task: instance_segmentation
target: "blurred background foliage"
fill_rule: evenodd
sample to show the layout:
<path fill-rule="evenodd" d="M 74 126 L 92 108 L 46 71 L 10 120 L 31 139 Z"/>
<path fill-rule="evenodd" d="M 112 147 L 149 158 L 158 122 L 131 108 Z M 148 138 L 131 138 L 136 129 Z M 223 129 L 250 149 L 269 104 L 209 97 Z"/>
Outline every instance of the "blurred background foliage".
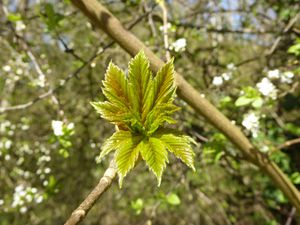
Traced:
<path fill-rule="evenodd" d="M 95 159 L 104 140 L 112 134 L 114 127 L 99 117 L 88 102 L 103 99 L 100 87 L 108 62 L 112 60 L 125 70 L 130 57 L 104 33 L 95 28 L 69 1 L 43 0 L 0 0 L 0 213 L 0 225 L 23 224 L 62 224 L 98 181 L 108 164 L 110 158 L 97 165 Z M 198 90 L 246 133 L 254 143 L 274 160 L 299 188 L 300 182 L 300 140 L 300 98 L 299 77 L 300 35 L 299 2 L 295 0 L 266 1 L 258 0 L 233 0 L 199 1 L 167 0 L 166 4 L 168 15 L 167 27 L 170 53 L 175 57 L 175 68 Z M 244 161 L 242 156 L 226 138 L 195 113 L 185 102 L 177 98 L 176 103 L 183 109 L 175 115 L 179 122 L 175 127 L 193 137 L 201 146 L 196 148 L 196 174 L 173 157 L 163 177 L 161 188 L 157 188 L 154 176 L 148 172 L 144 164 L 138 165 L 129 175 L 121 190 L 115 183 L 93 208 L 83 223 L 88 224 L 190 224 L 259 224 L 266 225 L 287 224 L 300 224 L 300 218 L 296 216 L 295 210 L 279 190 L 274 187 L 271 181 L 255 167 Z M 128 0 L 102 0 L 103 4 L 127 27 L 133 25 L 132 32 L 160 57 L 165 58 L 162 11 L 156 1 Z"/>

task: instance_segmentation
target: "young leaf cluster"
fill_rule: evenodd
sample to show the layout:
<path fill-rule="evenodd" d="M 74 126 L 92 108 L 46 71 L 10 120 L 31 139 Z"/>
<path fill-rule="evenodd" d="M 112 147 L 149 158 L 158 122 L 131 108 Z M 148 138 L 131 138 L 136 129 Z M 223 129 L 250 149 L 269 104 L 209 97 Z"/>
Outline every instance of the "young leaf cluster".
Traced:
<path fill-rule="evenodd" d="M 165 123 L 171 124 L 177 122 L 170 116 L 180 108 L 173 104 L 176 89 L 174 79 L 174 69 L 172 60 L 165 64 L 157 73 L 155 77 L 153 77 L 149 66 L 149 62 L 142 50 L 129 63 L 128 75 L 111 62 L 108 67 L 106 72 L 102 90 L 107 100 L 103 102 L 92 102 L 93 107 L 101 114 L 101 117 L 116 125 L 118 129 L 113 135 L 104 142 L 99 160 L 111 152 L 115 150 L 115 159 L 121 187 L 123 179 L 132 168 L 140 157 L 145 161 L 149 168 L 155 175 L 160 186 L 162 174 L 168 162 L 168 152 L 172 152 L 179 159 L 194 170 L 194 153 L 191 147 L 193 140 L 188 136 L 182 134 L 175 130 L 164 128 Z"/>

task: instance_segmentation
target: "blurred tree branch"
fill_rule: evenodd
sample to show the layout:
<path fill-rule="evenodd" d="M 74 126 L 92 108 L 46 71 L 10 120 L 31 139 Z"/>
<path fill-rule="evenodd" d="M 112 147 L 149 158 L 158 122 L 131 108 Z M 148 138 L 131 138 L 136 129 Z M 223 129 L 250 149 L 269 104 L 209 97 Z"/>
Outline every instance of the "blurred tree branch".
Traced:
<path fill-rule="evenodd" d="M 300 143 L 300 138 L 296 138 L 296 139 L 286 141 L 286 142 L 282 144 L 277 147 L 279 149 L 283 149 L 299 143 Z"/>
<path fill-rule="evenodd" d="M 169 61 L 171 57 L 170 54 L 169 48 L 168 27 L 168 14 L 166 5 L 164 0 L 159 1 L 159 3 L 162 10 L 163 18 L 163 29 L 162 29 L 164 41 L 165 52 L 166 60 Z"/>
<path fill-rule="evenodd" d="M 68 81 L 74 77 L 78 76 L 82 70 L 92 63 L 94 59 L 95 59 L 100 55 L 102 54 L 116 42 L 112 41 L 107 44 L 103 47 L 98 47 L 96 51 L 87 61 L 82 59 L 81 57 L 76 54 L 75 54 L 74 50 L 69 48 L 63 41 L 63 39 L 61 39 L 58 35 L 59 41 L 61 41 L 64 47 L 66 52 L 71 54 L 76 58 L 84 62 L 83 63 L 83 64 L 73 72 L 69 74 L 66 78 L 63 79 L 57 87 L 51 88 L 49 90 L 26 103 L 21 104 L 13 106 L 5 107 L 0 107 L 0 114 L 10 111 L 18 110 L 22 110 L 26 109 L 36 103 L 50 96 L 53 96 L 54 93 L 62 89 Z M 148 9 L 150 10 L 148 10 L 133 21 L 129 23 L 128 27 L 129 31 L 131 29 L 152 12 L 156 6 L 156 4 L 153 5 L 153 6 Z M 36 62 L 36 60 L 34 64 L 36 66 L 34 67 L 39 69 L 38 73 L 43 72 L 38 68 L 40 68 Z M 6 9 L 3 5 L 3 10 Z M 30 59 L 35 59 L 34 57 Z M 0 1 L 0 6 L 1 4 L 1 0 Z M 18 38 L 20 38 L 19 35 Z"/>
<path fill-rule="evenodd" d="M 296 208 L 300 213 L 300 193 L 285 174 L 280 170 L 278 166 L 256 148 L 250 142 L 240 130 L 239 128 L 234 125 L 208 101 L 200 95 L 198 91 L 193 88 L 181 75 L 176 74 L 176 81 L 178 88 L 178 95 L 184 100 L 200 114 L 219 130 L 226 135 L 228 139 L 232 141 L 243 153 L 246 159 L 256 165 L 269 176 L 271 177 L 273 181 L 281 190 L 285 194 L 289 200 Z M 135 55 L 141 49 L 143 48 L 151 63 L 151 69 L 155 72 L 162 66 L 163 62 L 136 37 L 122 26 L 118 19 L 113 16 L 109 11 L 98 2 L 94 0 L 72 0 L 72 3 L 79 9 L 96 25 L 105 32 L 130 54 Z"/>

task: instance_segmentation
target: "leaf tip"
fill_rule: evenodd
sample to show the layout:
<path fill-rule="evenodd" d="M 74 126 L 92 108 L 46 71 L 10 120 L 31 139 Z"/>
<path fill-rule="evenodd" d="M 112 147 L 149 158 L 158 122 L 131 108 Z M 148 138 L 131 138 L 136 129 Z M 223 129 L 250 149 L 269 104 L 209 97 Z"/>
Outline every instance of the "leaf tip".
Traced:
<path fill-rule="evenodd" d="M 119 185 L 119 188 L 122 189 L 123 182 L 124 176 L 120 174 L 119 175 L 119 183 L 118 181 Z"/>
<path fill-rule="evenodd" d="M 160 187 L 162 179 L 161 176 L 159 177 L 157 177 L 157 181 L 158 181 L 157 187 Z"/>
<path fill-rule="evenodd" d="M 195 165 L 190 165 L 190 168 L 194 171 L 192 172 L 196 172 L 196 170 L 194 166 Z"/>
<path fill-rule="evenodd" d="M 96 158 L 96 162 L 97 164 L 101 163 L 102 159 L 102 157 L 100 155 Z"/>

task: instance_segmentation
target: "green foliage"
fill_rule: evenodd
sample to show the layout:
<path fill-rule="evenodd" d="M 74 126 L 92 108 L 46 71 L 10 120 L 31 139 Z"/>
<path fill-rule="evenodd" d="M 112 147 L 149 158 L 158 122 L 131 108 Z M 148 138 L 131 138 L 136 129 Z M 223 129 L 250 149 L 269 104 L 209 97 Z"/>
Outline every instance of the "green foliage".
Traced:
<path fill-rule="evenodd" d="M 133 210 L 134 210 L 137 215 L 139 215 L 142 211 L 144 207 L 144 203 L 143 199 L 139 198 L 134 201 L 131 201 L 131 206 Z"/>
<path fill-rule="evenodd" d="M 158 71 L 157 75 L 153 79 L 149 66 L 149 62 L 142 50 L 129 63 L 129 69 L 128 76 L 115 65 L 111 62 L 108 67 L 103 84 L 103 93 L 108 101 L 91 103 L 97 111 L 103 118 L 116 125 L 118 129 L 110 138 L 105 141 L 102 147 L 102 151 L 98 159 L 100 160 L 112 151 L 116 150 L 115 157 L 119 179 L 120 186 L 122 186 L 123 179 L 134 166 L 140 155 L 145 161 L 149 168 L 155 175 L 160 186 L 162 174 L 168 162 L 168 151 L 172 152 L 173 154 L 188 166 L 194 170 L 194 154 L 191 147 L 191 142 L 194 142 L 191 138 L 172 129 L 168 129 L 163 127 L 166 122 L 171 124 L 177 122 L 170 116 L 180 108 L 173 104 L 176 88 L 174 82 L 174 73 L 173 60 L 167 63 Z"/>
<path fill-rule="evenodd" d="M 300 135 L 300 127 L 291 123 L 287 123 L 284 125 L 284 129 L 289 132 L 290 132 L 295 135 Z"/>
<path fill-rule="evenodd" d="M 53 5 L 54 4 L 47 3 L 45 4 L 44 5 L 44 14 L 41 15 L 42 18 L 44 22 L 47 26 L 48 30 L 50 31 L 54 30 L 58 25 L 59 27 L 59 23 L 64 17 L 64 16 L 55 12 Z"/>
<path fill-rule="evenodd" d="M 289 46 L 288 53 L 289 53 L 293 54 L 299 57 L 300 55 L 300 38 L 297 38 L 295 42 L 295 44 L 290 47 Z"/>
<path fill-rule="evenodd" d="M 299 172 L 295 172 L 290 176 L 292 177 L 290 177 L 293 183 L 296 184 L 300 184 L 300 173 Z"/>
<path fill-rule="evenodd" d="M 263 99 L 262 99 L 260 94 L 257 90 L 252 87 L 248 86 L 249 87 L 244 87 L 243 90 L 244 94 L 237 99 L 235 103 L 235 106 L 239 107 L 249 105 L 251 104 L 254 108 L 259 108 L 261 107 L 263 103 Z"/>
<path fill-rule="evenodd" d="M 181 202 L 180 199 L 176 193 L 171 193 L 166 196 L 166 200 L 168 204 L 176 206 L 176 205 L 180 205 Z"/>
<path fill-rule="evenodd" d="M 7 17 L 8 20 L 12 22 L 16 22 L 22 20 L 22 18 L 20 14 L 9 13 Z"/>
<path fill-rule="evenodd" d="M 208 163 L 214 162 L 218 162 L 225 153 L 224 151 L 225 149 L 225 145 L 227 140 L 225 136 L 223 134 L 219 133 L 215 133 L 209 142 L 205 143 L 203 147 L 203 154 L 205 158 Z"/>
<path fill-rule="evenodd" d="M 4 0 L 8 15 L 2 13 L 0 71 L 0 188 L 0 225 L 42 224 L 47 225 L 64 223 L 71 210 L 70 206 L 75 206 L 84 199 L 103 171 L 105 166 L 94 166 L 94 161 L 105 138 L 113 134 L 113 126 L 103 120 L 86 105 L 86 99 L 94 98 L 99 92 L 98 81 L 105 73 L 107 60 L 113 57 L 114 63 L 125 69 L 129 56 L 118 44 L 108 48 L 111 38 L 103 32 L 99 33 L 83 14 L 72 5 L 69 0 L 59 1 L 30 1 L 29 5 Z M 258 1 L 256 5 L 249 1 L 239 1 L 237 14 L 239 26 L 235 26 L 237 20 L 227 20 L 228 14 L 223 14 L 224 4 L 219 1 L 209 5 L 195 1 L 168 1 L 167 5 L 171 24 L 167 23 L 171 55 L 176 56 L 176 67 L 189 83 L 214 104 L 246 133 L 256 147 L 271 156 L 295 184 L 300 182 L 296 172 L 300 172 L 298 145 L 288 146 L 281 152 L 275 147 L 300 136 L 299 89 L 299 57 L 286 51 L 296 39 L 294 31 L 285 33 L 281 43 L 283 48 L 278 48 L 269 58 L 261 57 L 271 43 L 295 15 L 290 13 L 282 20 L 278 13 L 286 9 L 299 13 L 299 4 L 294 0 L 281 1 Z M 84 220 L 84 224 L 97 224 L 100 220 L 106 225 L 121 224 L 198 224 L 201 217 L 201 224 L 255 224 L 272 225 L 285 223 L 291 208 L 290 203 L 281 203 L 271 179 L 244 160 L 239 160 L 239 153 L 226 138 L 224 142 L 215 137 L 216 131 L 183 100 L 178 99 L 177 104 L 183 108 L 173 118 L 179 118 L 176 127 L 196 136 L 203 144 L 195 166 L 201 175 L 189 169 L 182 171 L 183 164 L 172 164 L 172 169 L 165 170 L 161 188 L 156 188 L 156 183 L 149 173 L 136 173 L 146 169 L 146 163 L 140 162 L 131 177 L 131 183 L 120 191 L 114 186 L 105 194 L 103 204 L 96 204 Z M 165 55 L 162 28 L 164 24 L 157 19 L 161 12 L 154 8 L 153 23 L 145 19 L 139 20 L 153 10 L 156 1 L 144 1 L 143 5 L 137 5 L 138 0 L 105 1 L 99 1 L 110 10 L 125 25 L 136 24 L 132 31 L 161 58 Z M 250 86 L 258 90 L 257 84 L 267 77 L 277 90 L 276 99 L 260 94 L 264 102 L 261 108 L 255 108 L 250 104 L 236 108 L 235 102 L 240 96 L 241 87 Z M 50 30 L 47 24 L 49 19 L 45 10 L 46 3 L 53 5 L 47 14 L 65 17 Z M 51 127 L 51 120 L 63 120 L 62 135 L 55 135 Z M 43 82 L 27 52 L 32 53 L 46 79 L 45 87 L 41 86 Z M 246 120 L 252 112 L 258 118 L 257 127 L 244 126 Z M 186 41 L 186 49 L 176 53 L 174 44 L 183 37 Z M 34 101 L 31 106 L 2 113 L 3 108 L 25 104 Z M 180 199 L 180 205 L 170 205 L 166 197 L 176 193 Z M 68 123 L 74 123 L 76 132 L 70 136 L 64 130 Z M 223 84 L 217 87 L 211 84 L 214 76 L 222 76 Z M 263 11 L 273 18 L 271 23 L 265 23 L 265 18 L 260 15 Z M 295 75 L 287 82 L 282 82 L 287 72 L 291 72 Z M 268 77 L 271 70 L 279 70 L 278 77 Z M 50 90 L 55 90 L 51 96 L 37 99 Z M 295 216 L 292 223 L 300 225 L 300 217 Z M 271 32 L 266 35 L 254 34 L 263 30 Z M 207 20 L 211 17 L 222 17 L 226 20 Z M 206 12 L 204 17 L 194 12 L 203 11 L 203 6 Z M 232 63 L 237 68 L 233 71 L 227 66 Z M 137 203 L 136 210 L 131 207 L 132 200 Z M 24 49 L 23 39 L 28 43 L 28 50 Z M 223 74 L 232 75 L 225 81 Z M 133 216 L 142 206 L 140 215 Z M 218 142 L 211 148 L 206 148 L 213 142 Z M 245 33 L 227 33 L 237 30 Z M 87 63 L 91 57 L 95 57 L 92 63 Z M 207 25 L 206 29 L 200 29 L 203 24 Z M 137 161 L 142 159 L 140 153 Z M 230 155 L 238 157 L 233 159 Z"/>
<path fill-rule="evenodd" d="M 72 145 L 71 137 L 73 136 L 75 132 L 74 129 L 74 124 L 72 123 L 68 124 L 64 124 L 60 121 L 55 121 L 61 123 L 61 127 L 59 127 L 59 132 L 61 132 L 57 134 L 55 130 L 54 130 L 54 134 L 50 137 L 49 142 L 52 143 L 59 143 L 59 148 L 58 153 L 65 158 L 68 158 L 70 154 L 69 151 L 71 149 Z M 55 129 L 54 127 L 52 128 Z"/>

